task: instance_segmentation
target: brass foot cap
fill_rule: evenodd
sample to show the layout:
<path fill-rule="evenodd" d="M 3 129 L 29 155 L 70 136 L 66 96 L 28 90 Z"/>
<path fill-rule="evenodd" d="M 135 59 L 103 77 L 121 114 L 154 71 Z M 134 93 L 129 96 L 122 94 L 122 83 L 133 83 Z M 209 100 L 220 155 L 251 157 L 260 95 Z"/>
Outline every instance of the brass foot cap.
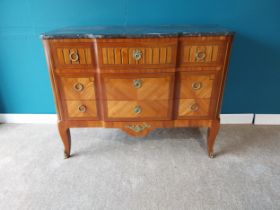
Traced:
<path fill-rule="evenodd" d="M 65 152 L 64 153 L 64 159 L 66 159 L 70 157 L 70 154 L 69 154 Z"/>
<path fill-rule="evenodd" d="M 209 154 L 209 158 L 213 159 L 214 157 L 214 153 L 212 152 L 210 153 Z"/>

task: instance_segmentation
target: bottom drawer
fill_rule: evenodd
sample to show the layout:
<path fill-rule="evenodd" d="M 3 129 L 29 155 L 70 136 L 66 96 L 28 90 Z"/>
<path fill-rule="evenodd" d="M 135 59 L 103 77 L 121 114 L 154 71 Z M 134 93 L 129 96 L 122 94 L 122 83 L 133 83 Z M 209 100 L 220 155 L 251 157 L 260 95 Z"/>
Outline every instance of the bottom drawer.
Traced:
<path fill-rule="evenodd" d="M 181 117 L 194 117 L 192 116 L 201 117 L 205 117 L 209 116 L 210 99 L 180 99 L 179 102 L 178 116 Z"/>
<path fill-rule="evenodd" d="M 68 100 L 70 101 L 66 101 L 67 111 L 67 116 L 70 118 L 97 118 L 97 114 L 96 101 L 94 100 Z"/>
<path fill-rule="evenodd" d="M 145 119 L 170 119 L 170 101 L 168 100 L 159 100 L 155 101 L 107 101 L 107 116 L 109 120 L 127 119 L 131 120 L 136 119 L 134 120 L 140 119 L 138 120 Z"/>

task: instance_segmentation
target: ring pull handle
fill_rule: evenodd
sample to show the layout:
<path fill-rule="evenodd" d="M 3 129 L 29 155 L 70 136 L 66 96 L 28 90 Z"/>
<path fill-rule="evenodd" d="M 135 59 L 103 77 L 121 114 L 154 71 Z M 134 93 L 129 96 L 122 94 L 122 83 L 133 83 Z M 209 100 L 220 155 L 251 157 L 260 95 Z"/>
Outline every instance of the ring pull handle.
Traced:
<path fill-rule="evenodd" d="M 134 81 L 133 79 L 133 84 L 134 88 L 138 89 L 141 88 L 142 84 L 141 80 L 137 79 L 135 79 Z"/>
<path fill-rule="evenodd" d="M 143 111 L 142 110 L 140 106 L 138 104 L 136 107 L 135 105 L 134 112 L 134 113 L 139 114 Z"/>
<path fill-rule="evenodd" d="M 202 83 L 200 82 L 193 82 L 192 85 L 192 89 L 194 90 L 198 90 L 202 88 Z"/>
<path fill-rule="evenodd" d="M 142 51 L 138 49 L 134 49 L 136 50 L 133 50 L 133 58 L 137 61 L 141 59 L 142 57 Z"/>
<path fill-rule="evenodd" d="M 83 112 L 82 113 L 86 112 L 87 108 L 85 105 L 80 105 L 78 108 L 79 112 Z"/>
<path fill-rule="evenodd" d="M 72 62 L 77 62 L 79 60 L 79 56 L 77 52 L 73 51 L 71 53 L 70 51 L 69 58 Z"/>
<path fill-rule="evenodd" d="M 84 85 L 80 83 L 76 83 L 73 85 L 73 89 L 78 92 L 80 92 L 84 89 Z"/>
<path fill-rule="evenodd" d="M 190 106 L 190 110 L 194 112 L 199 110 L 199 105 L 196 103 L 195 103 Z"/>
<path fill-rule="evenodd" d="M 196 61 L 201 61 L 205 59 L 206 57 L 206 52 L 202 51 L 198 51 L 198 53 L 197 51 L 195 55 Z"/>

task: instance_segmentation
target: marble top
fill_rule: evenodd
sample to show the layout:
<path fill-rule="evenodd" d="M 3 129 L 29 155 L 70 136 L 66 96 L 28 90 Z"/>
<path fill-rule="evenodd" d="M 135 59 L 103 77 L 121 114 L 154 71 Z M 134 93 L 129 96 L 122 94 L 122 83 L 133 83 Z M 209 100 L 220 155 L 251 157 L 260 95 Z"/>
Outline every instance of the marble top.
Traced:
<path fill-rule="evenodd" d="M 44 33 L 40 37 L 44 39 L 59 38 L 134 38 L 157 37 L 163 37 L 186 36 L 212 36 L 229 35 L 233 35 L 234 33 L 233 31 L 217 25 L 164 25 L 160 26 L 104 26 L 82 27 L 72 27 L 64 28 Z"/>

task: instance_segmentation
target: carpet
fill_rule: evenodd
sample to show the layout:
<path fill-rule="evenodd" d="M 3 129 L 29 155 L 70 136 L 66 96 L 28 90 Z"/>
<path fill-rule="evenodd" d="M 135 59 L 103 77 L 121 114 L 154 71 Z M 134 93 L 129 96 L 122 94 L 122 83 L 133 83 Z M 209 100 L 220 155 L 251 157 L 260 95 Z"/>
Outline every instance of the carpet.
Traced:
<path fill-rule="evenodd" d="M 145 138 L 133 138 L 116 129 L 86 128 L 72 129 L 72 158 L 63 160 L 63 148 L 55 125 L 0 124 L 0 210 L 7 210 L 65 210 L 77 209 L 116 210 L 181 210 L 186 209 L 229 210 L 242 209 L 246 210 L 271 209 L 280 209 L 280 126 L 226 125 L 222 125 L 215 145 L 216 158 L 212 159 L 208 158 L 205 145 L 206 129 L 190 128 L 156 129 Z"/>

